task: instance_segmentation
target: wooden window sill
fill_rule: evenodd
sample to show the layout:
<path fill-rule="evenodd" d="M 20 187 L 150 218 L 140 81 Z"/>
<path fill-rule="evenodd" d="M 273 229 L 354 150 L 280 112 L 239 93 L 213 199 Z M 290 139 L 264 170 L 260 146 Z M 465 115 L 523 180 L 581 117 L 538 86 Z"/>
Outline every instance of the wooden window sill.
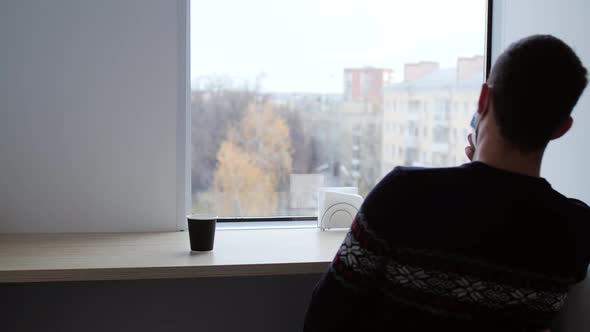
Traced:
<path fill-rule="evenodd" d="M 188 232 L 142 233 L 27 234 L 12 234 L 0 235 L 0 282 L 37 282 L 182 278 L 323 273 L 328 266 L 345 235 L 344 231 L 333 231 L 323 232 L 316 228 L 278 229 L 218 230 L 216 234 L 215 247 L 212 252 L 200 253 L 190 252 Z"/>

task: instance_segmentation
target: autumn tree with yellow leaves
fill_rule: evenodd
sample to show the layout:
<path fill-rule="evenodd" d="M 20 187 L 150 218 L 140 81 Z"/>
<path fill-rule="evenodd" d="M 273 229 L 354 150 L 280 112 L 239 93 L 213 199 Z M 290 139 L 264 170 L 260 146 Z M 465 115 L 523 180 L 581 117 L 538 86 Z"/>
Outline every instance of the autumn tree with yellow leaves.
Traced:
<path fill-rule="evenodd" d="M 214 175 L 214 190 L 216 194 L 216 213 L 221 216 L 260 216 L 277 214 L 279 200 L 279 192 L 286 187 L 288 178 L 292 170 L 292 154 L 291 140 L 287 123 L 281 116 L 273 112 L 272 105 L 268 103 L 257 104 L 250 102 L 237 126 L 229 128 L 217 154 L 217 168 Z"/>

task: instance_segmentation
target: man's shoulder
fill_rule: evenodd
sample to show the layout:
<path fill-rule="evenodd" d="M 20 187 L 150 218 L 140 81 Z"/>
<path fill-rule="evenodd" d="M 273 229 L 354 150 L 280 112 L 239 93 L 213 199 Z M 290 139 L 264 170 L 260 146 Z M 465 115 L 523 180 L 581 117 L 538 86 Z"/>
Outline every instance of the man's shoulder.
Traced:
<path fill-rule="evenodd" d="M 370 205 L 377 206 L 379 202 L 388 205 L 395 201 L 399 207 L 404 201 L 413 204 L 418 204 L 415 200 L 417 195 L 424 197 L 431 193 L 442 191 L 448 192 L 449 187 L 457 189 L 456 184 L 469 181 L 465 176 L 468 172 L 464 166 L 443 168 L 432 168 L 418 167 L 398 166 L 391 171 L 374 187 L 365 200 L 371 203 Z"/>
<path fill-rule="evenodd" d="M 568 211 L 570 215 L 573 214 L 581 218 L 585 222 L 590 223 L 590 208 L 585 202 L 581 200 L 576 198 L 568 197 L 562 193 L 552 188 L 551 189 L 553 194 L 552 198 L 557 202 L 560 202 L 559 206 L 563 210 Z"/>
<path fill-rule="evenodd" d="M 573 198 L 566 198 L 569 214 L 569 218 L 567 219 L 574 220 L 578 224 L 577 226 L 583 228 L 586 235 L 590 230 L 590 208 L 587 204 L 580 200 Z"/>
<path fill-rule="evenodd" d="M 406 181 L 418 181 L 422 182 L 443 181 L 452 181 L 453 178 L 457 177 L 461 178 L 470 173 L 468 164 L 454 167 L 423 167 L 397 166 L 392 170 L 383 178 L 382 182 L 387 183 L 393 181 L 401 182 L 401 180 Z"/>
<path fill-rule="evenodd" d="M 567 198 L 568 202 L 576 209 L 577 209 L 582 212 L 589 213 L 590 213 L 590 207 L 584 202 L 578 199 L 574 198 Z"/>

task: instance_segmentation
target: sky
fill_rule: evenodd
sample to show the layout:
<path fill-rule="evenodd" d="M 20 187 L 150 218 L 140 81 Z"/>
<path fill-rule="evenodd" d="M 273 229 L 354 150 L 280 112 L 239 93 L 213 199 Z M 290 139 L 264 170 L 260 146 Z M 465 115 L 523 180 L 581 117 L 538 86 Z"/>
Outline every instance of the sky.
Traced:
<path fill-rule="evenodd" d="M 485 43 L 485 0 L 213 0 L 191 0 L 191 77 L 193 81 L 202 76 L 218 76 L 230 78 L 236 82 L 254 82 L 257 77 L 263 77 L 261 87 L 264 92 L 342 93 L 344 68 L 370 66 L 394 69 L 394 81 L 403 79 L 403 64 L 421 61 L 438 61 L 442 68 L 455 67 L 458 56 L 483 55 Z"/>

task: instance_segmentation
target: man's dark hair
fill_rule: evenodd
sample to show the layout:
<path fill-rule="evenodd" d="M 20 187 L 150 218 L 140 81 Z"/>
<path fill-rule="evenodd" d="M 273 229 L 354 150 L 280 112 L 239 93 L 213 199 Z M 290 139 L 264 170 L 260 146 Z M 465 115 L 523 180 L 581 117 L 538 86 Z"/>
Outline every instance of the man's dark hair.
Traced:
<path fill-rule="evenodd" d="M 494 106 L 494 112 L 502 137 L 523 152 L 533 152 L 545 148 L 554 133 L 567 119 L 587 84 L 587 71 L 574 51 L 560 39 L 549 35 L 534 35 L 515 42 L 497 59 L 488 79 L 488 84 L 492 87 L 491 94 Z"/>

